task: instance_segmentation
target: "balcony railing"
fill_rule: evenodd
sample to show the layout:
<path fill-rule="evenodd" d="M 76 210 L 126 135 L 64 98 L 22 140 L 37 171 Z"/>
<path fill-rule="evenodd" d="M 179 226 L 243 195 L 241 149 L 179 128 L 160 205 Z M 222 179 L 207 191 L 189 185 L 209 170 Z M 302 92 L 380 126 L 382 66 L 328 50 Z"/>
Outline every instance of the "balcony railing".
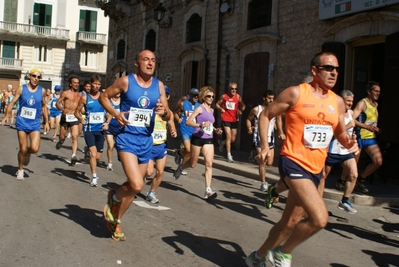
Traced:
<path fill-rule="evenodd" d="M 77 33 L 77 41 L 87 43 L 97 44 L 104 45 L 106 44 L 106 34 L 102 34 L 90 32 L 86 32 L 80 31 L 78 32 Z"/>
<path fill-rule="evenodd" d="M 0 69 L 5 69 L 18 70 L 22 70 L 22 64 L 23 60 L 21 59 L 10 58 L 0 57 Z"/>
<path fill-rule="evenodd" d="M 31 36 L 34 38 L 47 38 L 63 40 L 69 40 L 69 30 L 62 29 L 58 28 L 54 28 L 43 26 L 24 24 L 9 22 L 0 21 L 0 33 L 20 35 L 27 36 Z"/>

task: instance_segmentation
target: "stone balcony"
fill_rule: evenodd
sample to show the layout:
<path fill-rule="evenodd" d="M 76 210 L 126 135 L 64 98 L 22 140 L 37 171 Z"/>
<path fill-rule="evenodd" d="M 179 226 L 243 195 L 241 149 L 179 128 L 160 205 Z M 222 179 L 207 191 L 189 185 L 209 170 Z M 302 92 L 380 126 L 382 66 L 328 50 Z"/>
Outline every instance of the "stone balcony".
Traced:
<path fill-rule="evenodd" d="M 0 70 L 17 70 L 21 71 L 23 68 L 22 64 L 24 60 L 20 59 L 10 58 L 0 57 Z"/>
<path fill-rule="evenodd" d="M 9 22 L 0 21 L 0 35 L 11 35 L 24 37 L 39 38 L 48 39 L 61 40 L 65 40 L 65 41 L 69 40 L 69 30 L 57 28 L 53 28 L 44 26 L 33 25 Z"/>
<path fill-rule="evenodd" d="M 101 45 L 106 45 L 106 34 L 101 34 L 92 32 L 88 32 L 80 31 L 78 33 L 77 31 L 77 36 L 76 38 L 77 42 L 84 43 L 94 44 Z"/>

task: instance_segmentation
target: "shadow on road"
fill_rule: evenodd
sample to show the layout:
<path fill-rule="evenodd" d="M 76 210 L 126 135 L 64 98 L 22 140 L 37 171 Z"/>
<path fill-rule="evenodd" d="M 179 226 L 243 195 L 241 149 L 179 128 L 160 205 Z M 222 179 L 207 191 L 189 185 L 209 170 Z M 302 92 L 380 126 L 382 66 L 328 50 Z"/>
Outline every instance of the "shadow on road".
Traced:
<path fill-rule="evenodd" d="M 7 165 L 3 165 L 1 168 L 1 172 L 9 175 L 13 177 L 14 178 L 16 178 L 16 172 L 18 171 L 18 167 L 16 166 Z M 29 169 L 25 166 L 24 167 L 24 178 L 29 178 L 29 173 L 34 173 L 33 171 Z"/>
<path fill-rule="evenodd" d="M 362 250 L 365 254 L 370 255 L 372 260 L 374 261 L 376 266 L 381 266 L 385 267 L 392 266 L 399 266 L 399 255 L 396 255 L 388 253 L 381 253 L 374 251 L 366 250 Z"/>
<path fill-rule="evenodd" d="M 51 209 L 50 211 L 54 213 L 70 220 L 81 226 L 89 231 L 93 236 L 101 238 L 109 238 L 111 233 L 106 229 L 105 225 L 105 221 L 103 217 L 103 213 L 97 210 L 81 208 L 79 205 L 65 205 L 66 209 Z"/>
<path fill-rule="evenodd" d="M 211 262 L 216 266 L 245 266 L 245 254 L 241 247 L 237 244 L 229 241 L 194 235 L 188 232 L 176 230 L 174 232 L 176 236 L 164 237 L 161 239 L 176 250 L 174 251 L 178 254 L 184 255 L 184 248 L 178 245 L 179 244 L 189 249 L 198 256 Z"/>
<path fill-rule="evenodd" d="M 83 183 L 90 183 L 90 179 L 86 176 L 84 171 L 78 171 L 66 169 L 59 168 L 55 168 L 55 169 L 51 171 L 52 173 L 69 178 L 79 181 Z"/>

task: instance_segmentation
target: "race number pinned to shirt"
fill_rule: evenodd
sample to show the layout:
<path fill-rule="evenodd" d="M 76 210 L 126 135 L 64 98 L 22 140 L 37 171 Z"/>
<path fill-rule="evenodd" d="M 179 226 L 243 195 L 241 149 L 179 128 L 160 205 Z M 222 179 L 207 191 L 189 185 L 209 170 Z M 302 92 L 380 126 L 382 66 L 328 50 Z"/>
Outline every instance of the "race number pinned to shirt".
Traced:
<path fill-rule="evenodd" d="M 330 125 L 317 125 L 305 124 L 304 127 L 304 143 L 305 147 L 316 149 L 319 148 L 327 148 L 333 136 L 332 126 Z"/>
<path fill-rule="evenodd" d="M 160 141 L 166 141 L 167 137 L 167 131 L 165 130 L 154 130 L 152 134 L 154 144 L 155 143 L 156 143 Z"/>
<path fill-rule="evenodd" d="M 140 127 L 149 127 L 150 125 L 151 120 L 153 111 L 152 109 L 143 109 L 131 107 L 129 113 L 129 118 L 128 116 L 129 123 L 131 126 Z"/>
<path fill-rule="evenodd" d="M 57 102 L 55 100 L 52 104 L 52 108 L 57 108 L 56 105 Z"/>
<path fill-rule="evenodd" d="M 207 126 L 202 128 L 202 130 L 205 134 L 212 135 L 213 131 L 213 124 L 211 124 Z"/>
<path fill-rule="evenodd" d="M 236 103 L 234 102 L 226 101 L 225 106 L 226 104 L 226 109 L 231 110 L 235 110 L 235 107 Z"/>
<path fill-rule="evenodd" d="M 20 116 L 27 119 L 32 119 L 33 121 L 36 117 L 36 111 L 37 113 L 36 109 L 33 108 L 23 107 L 22 106 Z"/>
<path fill-rule="evenodd" d="M 75 116 L 74 114 L 67 114 L 65 115 L 66 121 L 67 122 L 75 122 L 79 120 L 75 117 Z"/>
<path fill-rule="evenodd" d="M 89 123 L 92 124 L 97 124 L 104 123 L 104 112 L 92 112 L 90 113 L 89 114 Z"/>

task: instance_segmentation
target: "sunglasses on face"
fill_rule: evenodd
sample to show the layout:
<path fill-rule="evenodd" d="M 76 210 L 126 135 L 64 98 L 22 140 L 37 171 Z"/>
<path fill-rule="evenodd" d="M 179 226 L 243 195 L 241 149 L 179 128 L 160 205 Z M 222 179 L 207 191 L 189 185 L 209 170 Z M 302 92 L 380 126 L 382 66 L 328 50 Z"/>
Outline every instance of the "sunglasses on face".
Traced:
<path fill-rule="evenodd" d="M 210 98 L 214 99 L 214 95 L 207 95 L 204 97 L 209 98 Z"/>
<path fill-rule="evenodd" d="M 320 66 L 315 66 L 318 68 L 323 69 L 328 72 L 332 72 L 335 69 L 338 74 L 340 67 L 338 66 L 326 65 L 322 65 Z"/>
<path fill-rule="evenodd" d="M 231 86 L 230 90 L 237 90 L 237 88 L 232 88 Z"/>
<path fill-rule="evenodd" d="M 30 76 L 34 78 L 40 79 L 43 77 L 40 75 L 31 74 Z"/>

